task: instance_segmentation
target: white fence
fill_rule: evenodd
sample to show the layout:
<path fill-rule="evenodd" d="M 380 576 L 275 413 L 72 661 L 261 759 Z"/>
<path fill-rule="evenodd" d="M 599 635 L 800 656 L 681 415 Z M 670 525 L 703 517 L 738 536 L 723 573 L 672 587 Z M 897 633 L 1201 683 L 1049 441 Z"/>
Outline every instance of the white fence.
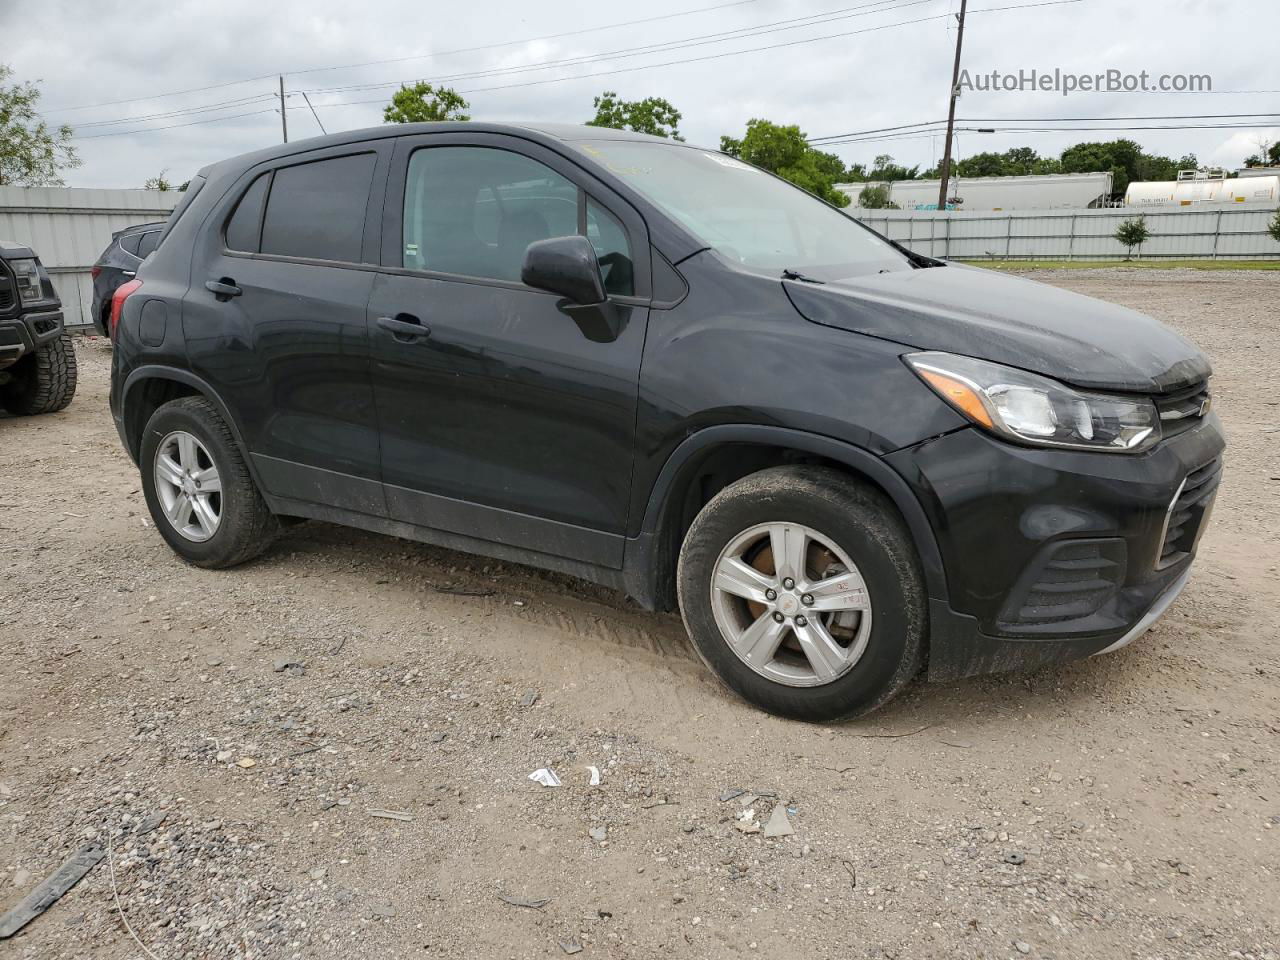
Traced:
<path fill-rule="evenodd" d="M 49 273 L 62 301 L 67 327 L 91 325 L 90 307 L 92 288 L 90 269 L 109 243 L 113 232 L 134 224 L 165 219 L 181 197 L 180 193 L 169 191 L 81 189 L 77 188 L 35 188 L 0 186 L 0 238 L 30 246 L 38 254 Z"/>
<path fill-rule="evenodd" d="M 1126 257 L 1126 248 L 1115 239 L 1115 232 L 1123 221 L 1143 214 L 1151 237 L 1135 254 L 1147 259 L 1280 259 L 1280 243 L 1270 237 L 1266 229 L 1276 211 L 1268 208 L 1241 209 L 1224 205 L 1211 208 L 1171 208 L 1164 210 L 1122 208 L 1067 211 L 1055 210 L 992 212 L 857 210 L 858 219 L 882 234 L 919 253 L 942 259 L 982 260 L 987 259 L 1108 260 Z"/>

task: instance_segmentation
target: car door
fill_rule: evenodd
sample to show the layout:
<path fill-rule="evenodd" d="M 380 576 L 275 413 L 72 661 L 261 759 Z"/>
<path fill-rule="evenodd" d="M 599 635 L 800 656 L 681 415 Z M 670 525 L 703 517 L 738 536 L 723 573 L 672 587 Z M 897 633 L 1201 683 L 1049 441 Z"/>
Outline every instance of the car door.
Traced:
<path fill-rule="evenodd" d="M 631 479 L 639 371 L 650 289 L 649 243 L 643 220 L 635 210 L 574 164 L 550 150 L 519 138 L 492 134 L 437 134 L 398 139 L 384 207 L 382 262 L 370 302 L 375 392 L 382 439 L 382 469 L 390 515 L 400 521 L 614 569 L 621 566 Z M 576 233 L 591 235 L 603 265 L 613 326 L 602 328 L 598 308 L 576 309 L 558 296 L 528 287 L 519 280 L 524 251 L 535 240 Z"/>
<path fill-rule="evenodd" d="M 379 516 L 387 514 L 381 488 L 375 403 L 370 375 L 367 306 L 373 282 L 378 237 L 368 213 L 372 192 L 379 210 L 387 157 L 376 142 L 289 157 L 249 171 L 212 215 L 214 223 L 202 232 L 204 248 L 196 252 L 183 321 L 191 369 L 214 387 L 239 426 L 260 483 L 269 495 Z"/>

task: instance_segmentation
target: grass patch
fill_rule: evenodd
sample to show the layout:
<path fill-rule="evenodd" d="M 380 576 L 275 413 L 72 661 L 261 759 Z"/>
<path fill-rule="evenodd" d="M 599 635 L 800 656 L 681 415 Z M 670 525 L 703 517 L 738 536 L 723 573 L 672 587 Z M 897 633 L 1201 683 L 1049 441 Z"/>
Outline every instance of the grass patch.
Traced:
<path fill-rule="evenodd" d="M 1005 261 L 981 260 L 967 260 L 959 261 L 970 265 L 995 270 L 1017 271 L 1022 270 L 1056 269 L 1071 270 L 1109 268 L 1126 268 L 1156 270 L 1164 270 L 1181 268 L 1214 271 L 1264 270 L 1271 271 L 1280 270 L 1280 260 L 1181 260 L 1169 259 L 1151 260 L 1137 259 L 1132 261 L 1116 260 L 1095 261 L 1073 260 L 1009 260 Z"/>

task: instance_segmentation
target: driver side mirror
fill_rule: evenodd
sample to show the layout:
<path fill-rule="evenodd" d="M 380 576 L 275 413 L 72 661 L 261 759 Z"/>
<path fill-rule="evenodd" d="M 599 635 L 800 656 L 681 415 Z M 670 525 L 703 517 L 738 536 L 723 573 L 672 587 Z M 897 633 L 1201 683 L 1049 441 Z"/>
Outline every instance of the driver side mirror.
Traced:
<path fill-rule="evenodd" d="M 599 263 L 593 246 L 585 236 L 573 235 L 545 239 L 531 243 L 526 250 L 521 272 L 521 280 L 529 286 L 561 295 L 577 305 L 598 305 L 607 299 Z"/>

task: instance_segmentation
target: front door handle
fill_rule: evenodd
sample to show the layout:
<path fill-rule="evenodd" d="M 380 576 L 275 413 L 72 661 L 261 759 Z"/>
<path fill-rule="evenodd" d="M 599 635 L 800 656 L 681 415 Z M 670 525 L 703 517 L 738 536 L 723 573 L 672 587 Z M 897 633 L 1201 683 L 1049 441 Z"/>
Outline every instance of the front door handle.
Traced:
<path fill-rule="evenodd" d="M 431 334 L 430 328 L 423 324 L 420 319 L 415 316 L 405 313 L 400 313 L 393 317 L 383 316 L 378 318 L 377 322 L 380 327 L 391 332 L 397 341 L 410 343 L 428 338 Z"/>
<path fill-rule="evenodd" d="M 242 295 L 242 289 L 236 285 L 233 279 L 228 277 L 224 277 L 217 280 L 207 280 L 204 287 L 214 294 L 216 299 L 221 302 L 225 302 L 230 299 Z"/>

